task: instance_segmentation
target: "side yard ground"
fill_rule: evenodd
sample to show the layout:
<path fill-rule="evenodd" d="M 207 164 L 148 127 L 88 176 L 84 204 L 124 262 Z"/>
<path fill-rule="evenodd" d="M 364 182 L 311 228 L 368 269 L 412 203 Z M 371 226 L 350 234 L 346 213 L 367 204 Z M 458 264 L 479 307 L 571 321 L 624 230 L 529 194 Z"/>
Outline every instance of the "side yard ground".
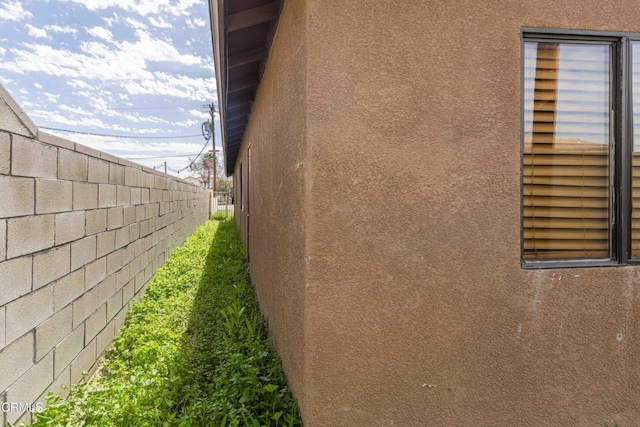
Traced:
<path fill-rule="evenodd" d="M 102 362 L 100 370 L 91 380 L 71 389 L 67 398 L 55 395 L 49 395 L 47 410 L 36 415 L 35 426 L 295 426 L 301 425 L 295 401 L 286 386 L 279 359 L 270 346 L 254 292 L 249 281 L 242 248 L 233 221 L 210 221 L 198 228 L 182 247 L 175 249 L 164 267 L 157 272 L 142 301 L 133 306 L 122 329 Z"/>

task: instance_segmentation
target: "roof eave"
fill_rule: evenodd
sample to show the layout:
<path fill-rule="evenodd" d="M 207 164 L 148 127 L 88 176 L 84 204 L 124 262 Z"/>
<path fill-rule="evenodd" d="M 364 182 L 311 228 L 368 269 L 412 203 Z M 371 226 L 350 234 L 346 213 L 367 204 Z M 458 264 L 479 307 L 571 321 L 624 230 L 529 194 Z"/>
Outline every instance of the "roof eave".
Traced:
<path fill-rule="evenodd" d="M 216 74 L 221 130 L 226 172 L 228 176 L 233 173 L 249 119 L 252 105 L 261 80 L 282 5 L 281 0 L 255 0 L 248 2 L 244 0 L 209 0 L 209 8 Z"/>
<path fill-rule="evenodd" d="M 225 122 L 226 108 L 222 107 L 226 105 L 226 80 L 222 71 L 226 69 L 225 63 L 226 57 L 224 51 L 225 35 L 223 29 L 223 25 L 220 18 L 224 16 L 224 4 L 225 0 L 209 0 L 210 25 L 212 38 L 213 54 L 215 68 L 218 103 L 218 112 L 220 120 L 221 137 L 223 152 L 223 157 L 225 161 L 225 169 L 228 177 L 233 173 L 233 165 L 230 165 L 227 156 L 228 150 L 226 142 L 226 129 Z"/>

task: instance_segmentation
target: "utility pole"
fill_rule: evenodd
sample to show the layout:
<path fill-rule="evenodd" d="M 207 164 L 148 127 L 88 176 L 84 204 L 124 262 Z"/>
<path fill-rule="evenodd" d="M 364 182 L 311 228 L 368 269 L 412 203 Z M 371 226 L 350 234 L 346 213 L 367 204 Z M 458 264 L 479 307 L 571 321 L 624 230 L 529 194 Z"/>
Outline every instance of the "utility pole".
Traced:
<path fill-rule="evenodd" d="M 167 174 L 167 163 L 168 162 L 164 161 L 164 173 Z"/>

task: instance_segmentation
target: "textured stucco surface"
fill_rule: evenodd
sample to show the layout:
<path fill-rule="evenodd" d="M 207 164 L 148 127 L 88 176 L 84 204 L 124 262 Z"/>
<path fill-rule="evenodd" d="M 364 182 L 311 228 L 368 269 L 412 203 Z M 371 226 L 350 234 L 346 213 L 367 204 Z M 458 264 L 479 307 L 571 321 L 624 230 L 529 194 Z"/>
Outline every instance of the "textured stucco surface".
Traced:
<path fill-rule="evenodd" d="M 266 315 L 274 342 L 281 356 L 291 388 L 303 405 L 304 357 L 303 345 L 305 278 L 305 248 L 304 205 L 306 149 L 305 145 L 306 125 L 306 79 L 305 62 L 306 58 L 305 25 L 306 1 L 294 1 L 285 3 L 262 81 L 236 165 L 235 176 L 239 175 L 242 162 L 244 211 L 238 199 L 235 204 L 235 217 L 243 239 L 250 252 L 252 280 L 256 287 L 262 310 Z M 250 218 L 250 242 L 247 242 L 247 225 Z M 251 168 L 247 157 L 249 145 L 251 149 Z M 247 203 L 249 193 L 252 201 Z M 240 189 L 237 181 L 234 188 Z"/>
<path fill-rule="evenodd" d="M 251 144 L 251 273 L 307 426 L 534 426 L 637 425 L 640 415 L 640 355 L 638 301 L 639 267 L 526 270 L 520 268 L 520 28 L 543 27 L 640 32 L 640 14 L 634 1 L 509 1 L 457 2 L 370 0 L 311 0 L 286 2 L 236 169 L 242 161 L 246 180 L 247 148 Z M 247 214 L 237 209 L 236 219 L 247 241 Z"/>
<path fill-rule="evenodd" d="M 307 43 L 307 144 L 309 169 L 306 229 L 310 262 L 307 272 L 305 419 L 307 426 L 434 425 L 489 426 L 637 424 L 640 418 L 638 292 L 639 268 L 616 268 L 526 271 L 520 268 L 520 34 L 521 27 L 549 27 L 640 32 L 636 2 L 556 1 L 423 2 L 315 0 L 309 2 Z"/>

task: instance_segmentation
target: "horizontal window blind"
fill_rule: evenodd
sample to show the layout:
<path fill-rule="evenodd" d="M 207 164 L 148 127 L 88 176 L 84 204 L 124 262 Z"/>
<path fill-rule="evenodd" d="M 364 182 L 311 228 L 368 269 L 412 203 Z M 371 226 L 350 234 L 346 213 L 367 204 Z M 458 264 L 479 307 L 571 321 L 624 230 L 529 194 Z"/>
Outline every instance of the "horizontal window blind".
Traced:
<path fill-rule="evenodd" d="M 633 144 L 632 171 L 632 226 L 631 235 L 632 257 L 636 258 L 640 258 L 640 42 L 631 42 L 632 58 L 631 57 L 632 68 L 632 73 L 631 77 L 632 81 L 633 118 L 633 133 L 634 137 Z"/>
<path fill-rule="evenodd" d="M 538 42 L 525 42 L 524 62 L 524 123 L 525 127 L 523 165 L 523 232 L 525 260 L 606 258 L 610 256 L 610 208 L 611 166 L 610 143 L 611 79 L 610 72 L 611 48 L 609 44 Z"/>
<path fill-rule="evenodd" d="M 631 240 L 632 244 L 632 256 L 636 258 L 640 258 L 640 152 L 636 151 L 638 149 L 634 147 L 634 151 L 632 161 L 632 217 L 632 236 Z M 634 127 L 637 126 L 634 118 Z"/>

